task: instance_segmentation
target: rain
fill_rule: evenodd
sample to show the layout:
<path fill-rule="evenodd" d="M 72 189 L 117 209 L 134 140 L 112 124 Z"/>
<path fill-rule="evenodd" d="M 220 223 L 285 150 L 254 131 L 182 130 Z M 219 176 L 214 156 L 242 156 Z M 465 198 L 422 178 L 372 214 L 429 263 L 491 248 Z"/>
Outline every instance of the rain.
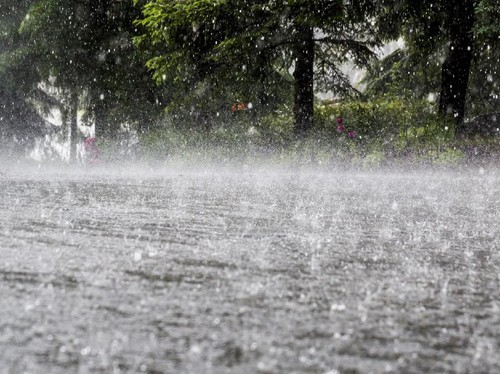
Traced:
<path fill-rule="evenodd" d="M 500 117 L 499 86 L 500 6 L 494 1 L 345 1 L 151 0 L 117 1 L 2 0 L 0 7 L 0 358 L 1 373 L 491 373 L 500 372 Z"/>

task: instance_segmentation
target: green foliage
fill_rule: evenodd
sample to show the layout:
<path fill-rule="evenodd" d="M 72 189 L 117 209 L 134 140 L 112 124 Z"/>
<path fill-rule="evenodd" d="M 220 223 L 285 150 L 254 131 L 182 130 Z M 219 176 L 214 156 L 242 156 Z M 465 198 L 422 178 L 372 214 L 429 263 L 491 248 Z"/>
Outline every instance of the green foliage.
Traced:
<path fill-rule="evenodd" d="M 420 147 L 433 146 L 437 147 L 443 143 L 451 141 L 454 137 L 453 123 L 445 122 L 435 111 L 432 105 L 424 100 L 407 100 L 395 98 L 390 99 L 382 98 L 365 102 L 359 101 L 354 101 L 327 103 L 318 107 L 316 119 L 317 131 L 321 133 L 326 137 L 335 139 L 345 135 L 338 132 L 337 127 L 337 118 L 342 118 L 346 131 L 353 130 L 358 134 L 357 141 L 360 147 L 364 148 L 369 152 L 378 147 L 385 152 L 402 155 L 410 149 L 416 150 Z"/>
<path fill-rule="evenodd" d="M 373 64 L 365 80 L 368 88 L 366 94 L 370 97 L 386 94 L 407 98 L 425 99 L 429 94 L 436 96 L 441 90 L 443 63 L 449 54 L 449 46 L 456 42 L 457 31 L 464 27 L 463 20 L 473 16 L 462 12 L 456 7 L 460 4 L 449 0 L 402 1 L 384 1 L 376 18 L 379 34 L 385 40 L 395 40 L 402 37 L 405 44 L 404 48 Z M 500 14 L 500 4 L 494 0 L 481 0 L 474 2 L 474 14 L 473 43 L 467 47 L 473 50 L 473 57 L 468 86 L 466 109 L 469 117 L 484 113 L 500 111 L 500 87 L 497 83 L 500 78 L 499 62 L 500 56 L 500 27 L 498 21 Z M 464 54 L 458 54 L 460 59 Z M 452 64 L 460 63 L 454 60 Z"/>
<path fill-rule="evenodd" d="M 24 17 L 32 1 L 26 0 L 3 0 L 0 4 L 0 13 L 1 17 L 0 26 L 0 148 L 2 152 L 24 151 L 28 147 L 32 146 L 36 137 L 42 135 L 45 130 L 45 123 L 35 111 L 28 100 L 33 91 L 34 82 L 36 82 L 36 72 L 32 57 L 33 53 L 18 32 L 19 24 Z"/>
<path fill-rule="evenodd" d="M 292 86 L 302 80 L 290 75 L 295 65 L 296 51 L 303 41 L 303 29 L 308 27 L 317 30 L 314 38 L 316 63 L 316 83 L 318 88 L 345 93 L 350 90 L 347 78 L 340 72 L 339 65 L 347 60 L 347 55 L 360 65 L 366 64 L 372 55 L 369 47 L 378 44 L 372 33 L 367 32 L 372 25 L 365 18 L 370 14 L 365 2 L 357 1 L 347 4 L 336 0 L 279 2 L 268 0 L 253 1 L 235 0 L 214 1 L 196 0 L 177 1 L 155 0 L 143 4 L 143 18 L 135 23 L 146 32 L 135 39 L 137 46 L 157 53 L 147 63 L 158 83 L 172 82 L 176 98 L 170 103 L 173 108 L 196 105 L 200 100 L 217 102 L 242 100 L 252 102 L 262 109 L 270 110 L 290 103 Z M 200 87 L 214 86 L 214 90 L 198 91 Z"/>
<path fill-rule="evenodd" d="M 136 23 L 148 32 L 134 40 L 139 47 L 156 51 L 157 55 L 150 59 L 146 65 L 153 71 L 157 83 L 170 83 L 176 94 L 170 104 L 171 109 L 195 105 L 201 101 L 224 102 L 228 105 L 239 100 L 250 101 L 258 105 L 279 104 L 282 91 L 290 89 L 289 75 L 273 69 L 274 51 L 266 49 L 260 39 L 271 28 L 264 24 L 259 32 L 246 27 L 252 16 L 252 22 L 263 23 L 266 16 L 258 4 L 246 5 L 237 1 L 194 1 L 153 1 L 146 4 L 143 10 L 144 18 Z"/>
<path fill-rule="evenodd" d="M 201 132 L 194 127 L 190 128 L 174 126 L 179 120 L 172 119 L 150 132 L 143 134 L 141 141 L 144 154 L 151 159 L 170 160 L 188 159 L 194 162 L 205 161 L 230 162 L 234 161 L 255 162 L 262 159 L 279 163 L 298 165 L 325 165 L 335 167 L 348 167 L 371 168 L 399 162 L 432 165 L 450 165 L 462 162 L 465 158 L 464 150 L 471 146 L 455 142 L 453 123 L 448 123 L 437 114 L 429 103 L 424 101 L 381 98 L 369 102 L 355 101 L 318 103 L 316 108 L 315 129 L 303 138 L 296 138 L 293 129 L 293 116 L 290 108 L 282 107 L 279 112 L 255 119 L 249 114 L 223 117 L 209 130 Z M 337 120 L 343 118 L 344 131 L 339 133 Z M 350 138 L 347 133 L 354 130 L 357 136 Z"/>
<path fill-rule="evenodd" d="M 482 0 L 478 2 L 475 16 L 477 21 L 475 27 L 475 53 L 469 86 L 468 107 L 470 117 L 480 114 L 496 112 L 500 112 L 500 70 L 500 35 L 500 2 L 493 0 Z"/>
<path fill-rule="evenodd" d="M 433 160 L 434 164 L 439 165 L 444 165 L 449 166 L 456 165 L 465 158 L 464 154 L 461 150 L 454 148 L 448 148 L 440 152 L 437 153 L 435 159 Z"/>
<path fill-rule="evenodd" d="M 479 0 L 475 10 L 475 15 L 478 20 L 475 27 L 475 33 L 477 37 L 483 41 L 487 41 L 486 40 L 494 42 L 500 34 L 500 24 L 498 21 L 500 18 L 500 3 L 495 0 Z"/>
<path fill-rule="evenodd" d="M 137 50 L 132 43 L 132 38 L 136 31 L 132 23 L 139 13 L 131 2 L 107 0 L 89 2 L 58 0 L 31 0 L 25 8 L 21 18 L 17 20 L 17 26 L 21 33 L 18 37 L 24 40 L 23 49 L 29 52 L 29 57 L 23 57 L 22 61 L 27 62 L 34 68 L 29 82 L 35 90 L 40 82 L 47 82 L 61 90 L 69 97 L 71 92 L 77 92 L 80 100 L 80 106 L 84 106 L 88 115 L 86 120 L 94 120 L 99 123 L 96 127 L 99 134 L 112 133 L 123 123 L 138 123 L 139 119 L 153 119 L 161 110 L 161 92 L 154 84 L 144 64 L 149 57 L 146 52 Z M 13 64 L 21 66 L 20 62 Z"/>
<path fill-rule="evenodd" d="M 436 51 L 430 58 L 423 59 L 421 54 L 411 53 L 407 48 L 397 50 L 380 60 L 374 62 L 370 67 L 362 83 L 366 84 L 365 96 L 370 97 L 377 97 L 382 95 L 386 95 L 390 97 L 399 97 L 405 99 L 427 99 L 429 95 L 436 96 L 440 89 L 441 77 L 441 61 L 443 57 L 440 51 Z"/>
<path fill-rule="evenodd" d="M 443 62 L 446 56 L 447 44 L 451 42 L 450 37 L 450 25 L 455 18 L 454 7 L 454 2 L 449 0 L 399 1 L 387 1 L 383 0 L 383 7 L 377 17 L 378 32 L 383 40 L 390 41 L 400 39 L 404 40 L 404 48 L 386 57 L 374 64 L 365 80 L 369 89 L 368 93 L 375 96 L 385 93 L 401 95 L 405 97 L 424 98 L 430 93 L 439 92 L 441 81 L 441 71 Z"/>
<path fill-rule="evenodd" d="M 440 90 L 442 65 L 451 37 L 450 25 L 458 23 L 450 0 L 400 1 L 274 0 L 142 0 L 128 1 L 100 0 L 3 0 L 0 7 L 0 132 L 9 138 L 38 134 L 33 128 L 43 129 L 43 121 L 32 108 L 33 101 L 47 110 L 58 104 L 38 84 L 49 82 L 69 96 L 76 93 L 88 122 L 97 121 L 98 137 L 118 138 L 117 129 L 123 124 L 138 129 L 147 147 L 162 155 L 178 154 L 188 149 L 207 149 L 209 145 L 222 154 L 226 146 L 230 154 L 270 149 L 277 154 L 325 161 L 332 157 L 368 166 L 380 164 L 390 155 L 418 154 L 424 157 L 452 159 L 453 152 L 449 151 L 455 131 L 454 126 L 440 118 L 426 97 Z M 495 0 L 480 0 L 475 3 L 474 58 L 469 89 L 469 114 L 499 111 L 499 6 Z M 294 134 L 298 80 L 311 88 L 312 80 L 298 76 L 298 61 L 304 42 L 304 30 L 312 30 L 314 49 L 314 89 L 328 91 L 345 101 L 315 106 L 315 129 L 300 140 Z M 365 67 L 373 56 L 372 50 L 381 40 L 399 39 L 405 39 L 405 48 L 373 64 L 366 80 L 365 102 L 348 98 L 363 97 L 350 87 L 339 66 L 346 61 Z M 355 130 L 358 136 L 353 139 L 337 131 L 336 116 L 343 116 L 347 129 Z M 231 114 L 231 105 L 239 103 L 253 103 L 253 111 Z M 155 124 L 165 108 L 168 122 L 159 128 Z M 114 153 L 111 140 L 108 147 Z"/>

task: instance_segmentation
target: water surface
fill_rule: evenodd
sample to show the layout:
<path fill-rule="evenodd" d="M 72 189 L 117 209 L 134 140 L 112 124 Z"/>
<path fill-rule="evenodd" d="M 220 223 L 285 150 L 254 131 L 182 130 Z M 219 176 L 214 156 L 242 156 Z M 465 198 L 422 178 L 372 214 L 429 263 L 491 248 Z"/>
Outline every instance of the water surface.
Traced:
<path fill-rule="evenodd" d="M 0 367 L 4 373 L 336 373 L 359 373 L 500 372 L 500 174 L 498 170 L 415 171 L 403 170 L 360 172 L 317 170 L 247 169 L 85 170 L 41 170 L 10 170 L 0 175 Z"/>

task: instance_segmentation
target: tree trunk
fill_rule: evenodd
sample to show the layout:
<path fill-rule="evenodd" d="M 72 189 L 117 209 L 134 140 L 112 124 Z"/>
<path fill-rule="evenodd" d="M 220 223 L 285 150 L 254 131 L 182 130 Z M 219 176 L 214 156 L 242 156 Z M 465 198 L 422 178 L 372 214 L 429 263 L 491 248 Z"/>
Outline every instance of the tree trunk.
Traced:
<path fill-rule="evenodd" d="M 106 110 L 102 101 L 98 101 L 100 102 L 95 103 L 93 107 L 93 112 L 95 124 L 95 134 L 94 134 L 97 139 L 101 139 L 107 136 L 107 132 L 108 130 L 106 124 Z"/>
<path fill-rule="evenodd" d="M 266 67 L 270 58 L 266 53 L 261 51 L 261 52 L 257 54 L 257 64 L 260 68 L 257 73 L 256 80 L 258 81 L 257 94 L 257 106 L 259 111 L 266 111 L 270 103 L 270 89 L 268 81 L 269 77 L 268 76 Z"/>
<path fill-rule="evenodd" d="M 70 124 L 69 122 L 70 134 L 70 141 L 69 162 L 74 163 L 77 158 L 77 146 L 80 140 L 78 126 L 77 122 L 78 102 L 78 93 L 73 92 L 70 94 L 69 113 L 68 113 Z"/>
<path fill-rule="evenodd" d="M 295 69 L 293 74 L 294 80 L 294 108 L 295 130 L 296 135 L 302 136 L 310 130 L 313 126 L 314 100 L 313 84 L 314 76 L 314 32 L 311 26 L 302 25 L 297 28 L 298 39 L 296 43 L 294 52 L 295 62 Z"/>
<path fill-rule="evenodd" d="M 441 88 L 439 103 L 439 112 L 449 118 L 451 118 L 455 121 L 457 134 L 463 132 L 463 125 L 465 110 L 466 97 L 473 52 L 474 0 L 462 0 L 457 2 L 456 8 L 453 13 L 450 28 L 450 42 L 448 54 L 442 67 Z"/>

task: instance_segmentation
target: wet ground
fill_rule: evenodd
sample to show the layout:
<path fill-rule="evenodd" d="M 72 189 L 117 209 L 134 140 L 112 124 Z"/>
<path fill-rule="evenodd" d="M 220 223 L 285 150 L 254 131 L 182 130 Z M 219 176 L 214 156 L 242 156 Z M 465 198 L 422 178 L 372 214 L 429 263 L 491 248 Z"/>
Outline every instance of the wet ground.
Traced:
<path fill-rule="evenodd" d="M 475 169 L 448 171 L 391 171 L 363 172 L 262 169 L 211 169 L 64 171 L 11 169 L 0 175 L 0 373 L 227 373 L 500 373 L 500 170 Z"/>

